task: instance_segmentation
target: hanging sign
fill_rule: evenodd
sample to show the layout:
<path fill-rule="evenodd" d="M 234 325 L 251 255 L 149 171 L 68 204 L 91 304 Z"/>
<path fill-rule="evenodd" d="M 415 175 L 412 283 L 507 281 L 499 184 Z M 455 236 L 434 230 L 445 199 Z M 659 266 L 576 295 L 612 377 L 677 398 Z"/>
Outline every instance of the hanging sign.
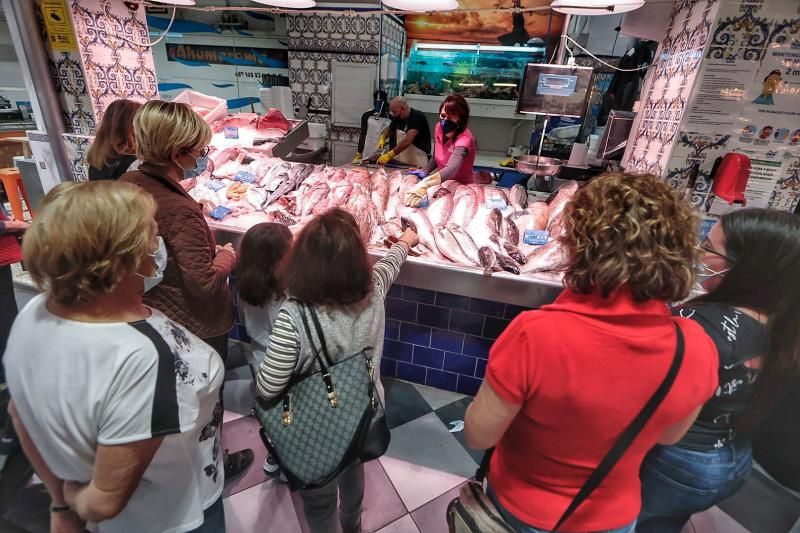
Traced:
<path fill-rule="evenodd" d="M 77 44 L 71 22 L 68 5 L 66 0 L 41 0 L 40 6 L 49 44 L 52 51 L 63 52 L 72 52 L 78 50 Z"/>

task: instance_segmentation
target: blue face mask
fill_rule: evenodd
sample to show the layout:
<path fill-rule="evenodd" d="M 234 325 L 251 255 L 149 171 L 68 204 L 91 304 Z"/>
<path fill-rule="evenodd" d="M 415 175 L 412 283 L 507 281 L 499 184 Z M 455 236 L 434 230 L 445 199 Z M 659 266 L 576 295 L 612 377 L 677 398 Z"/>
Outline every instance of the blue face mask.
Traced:
<path fill-rule="evenodd" d="M 164 241 L 161 236 L 157 236 L 158 249 L 154 252 L 148 253 L 148 256 L 153 258 L 155 265 L 155 272 L 148 277 L 138 273 L 136 274 L 144 279 L 144 289 L 146 293 L 157 285 L 163 280 L 164 274 L 167 264 L 167 260 L 168 256 Z"/>
<path fill-rule="evenodd" d="M 453 132 L 458 128 L 458 124 L 448 119 L 440 119 L 439 123 L 442 129 L 443 134 L 446 135 Z"/>
<path fill-rule="evenodd" d="M 386 103 L 379 99 L 375 101 L 374 107 L 374 111 L 376 114 L 380 114 L 385 104 Z"/>
<path fill-rule="evenodd" d="M 208 167 L 209 160 L 207 156 L 203 156 L 195 159 L 196 165 L 194 169 L 184 169 L 183 173 L 184 175 L 184 179 L 192 178 L 198 176 L 204 172 L 205 172 Z"/>

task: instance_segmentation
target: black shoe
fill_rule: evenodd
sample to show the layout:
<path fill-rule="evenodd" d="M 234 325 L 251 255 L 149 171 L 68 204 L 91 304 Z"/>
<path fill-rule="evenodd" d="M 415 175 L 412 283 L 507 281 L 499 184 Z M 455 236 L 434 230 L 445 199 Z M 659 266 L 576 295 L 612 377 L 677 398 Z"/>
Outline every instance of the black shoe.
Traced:
<path fill-rule="evenodd" d="M 342 526 L 343 533 L 362 533 L 361 523 L 360 519 L 357 525 L 351 526 L 345 526 L 343 523 Z"/>
<path fill-rule="evenodd" d="M 227 449 L 224 452 L 224 469 L 226 481 L 241 474 L 248 469 L 254 459 L 254 452 L 250 449 L 244 449 L 230 454 Z"/>

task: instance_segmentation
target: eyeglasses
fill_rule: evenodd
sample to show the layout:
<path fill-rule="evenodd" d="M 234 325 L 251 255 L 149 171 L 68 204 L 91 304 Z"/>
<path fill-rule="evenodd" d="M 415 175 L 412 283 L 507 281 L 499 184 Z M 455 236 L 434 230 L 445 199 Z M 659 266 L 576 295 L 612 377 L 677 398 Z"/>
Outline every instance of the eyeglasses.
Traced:
<path fill-rule="evenodd" d="M 710 243 L 706 238 L 698 247 L 705 252 L 715 255 L 724 259 L 726 262 L 730 263 L 734 262 L 727 256 L 717 251 L 712 248 Z"/>

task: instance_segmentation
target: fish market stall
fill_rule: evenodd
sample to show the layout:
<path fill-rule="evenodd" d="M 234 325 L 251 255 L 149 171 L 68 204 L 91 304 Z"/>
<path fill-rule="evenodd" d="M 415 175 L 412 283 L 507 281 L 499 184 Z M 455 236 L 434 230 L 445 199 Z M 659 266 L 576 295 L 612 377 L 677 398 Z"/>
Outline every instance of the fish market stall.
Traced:
<path fill-rule="evenodd" d="M 183 182 L 183 186 L 197 201 L 214 207 L 208 218 L 219 242 L 232 242 L 236 247 L 247 229 L 260 222 L 278 222 L 297 232 L 315 216 L 331 208 L 340 207 L 354 215 L 373 260 L 377 260 L 407 226 L 415 227 L 421 242 L 415 249 L 398 282 L 403 285 L 531 307 L 552 301 L 562 285 L 560 275 L 553 272 L 564 262 L 560 246 L 554 239 L 561 231 L 561 211 L 577 185 L 565 186 L 549 206 L 543 202 L 529 202 L 528 193 L 521 185 L 508 189 L 485 185 L 463 185 L 452 180 L 429 190 L 426 205 L 419 208 L 405 207 L 403 199 L 419 180 L 398 170 L 331 167 L 289 162 L 273 157 L 258 146 L 245 147 L 212 142 L 209 169 L 200 176 Z M 248 119 L 234 115 L 226 121 L 237 124 Z"/>

